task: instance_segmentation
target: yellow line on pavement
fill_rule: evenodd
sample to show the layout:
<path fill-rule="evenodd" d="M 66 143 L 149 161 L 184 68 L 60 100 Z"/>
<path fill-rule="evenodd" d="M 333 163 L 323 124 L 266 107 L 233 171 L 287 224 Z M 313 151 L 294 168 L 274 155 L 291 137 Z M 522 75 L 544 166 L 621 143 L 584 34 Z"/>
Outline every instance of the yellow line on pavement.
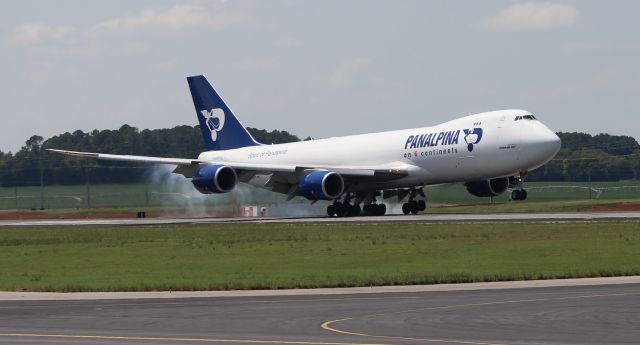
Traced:
<path fill-rule="evenodd" d="M 430 310 L 440 310 L 503 304 L 525 303 L 530 302 L 552 301 L 608 297 L 640 295 L 640 291 L 636 293 L 597 294 L 591 295 L 560 297 L 501 301 L 477 303 L 421 308 L 391 312 L 372 314 L 359 317 L 350 317 L 327 321 L 321 324 L 321 328 L 331 332 L 347 335 L 382 339 L 397 340 L 419 341 L 426 342 L 435 342 L 456 344 L 479 345 L 504 345 L 503 343 L 483 342 L 467 340 L 427 338 L 422 338 L 395 336 L 378 335 L 354 332 L 336 328 L 335 324 L 346 321 L 365 318 L 370 318 L 394 314 L 399 314 Z"/>

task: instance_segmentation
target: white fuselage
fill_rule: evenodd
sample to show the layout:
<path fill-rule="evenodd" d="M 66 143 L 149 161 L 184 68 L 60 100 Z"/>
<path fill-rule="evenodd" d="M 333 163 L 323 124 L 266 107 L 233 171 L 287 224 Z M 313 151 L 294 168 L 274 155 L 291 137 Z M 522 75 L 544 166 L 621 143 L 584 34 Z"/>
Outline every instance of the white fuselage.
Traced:
<path fill-rule="evenodd" d="M 547 127 L 533 118 L 529 112 L 522 110 L 503 110 L 465 116 L 436 126 L 331 138 L 283 144 L 254 146 L 222 151 L 208 151 L 201 154 L 198 159 L 215 162 L 238 162 L 272 164 L 286 164 L 300 166 L 322 166 L 379 169 L 401 167 L 408 168 L 409 175 L 387 182 L 369 182 L 358 185 L 358 189 L 386 189 L 445 183 L 474 181 L 515 175 L 535 169 L 553 158 L 560 148 L 560 139 Z M 481 138 L 472 130 L 480 128 Z"/>

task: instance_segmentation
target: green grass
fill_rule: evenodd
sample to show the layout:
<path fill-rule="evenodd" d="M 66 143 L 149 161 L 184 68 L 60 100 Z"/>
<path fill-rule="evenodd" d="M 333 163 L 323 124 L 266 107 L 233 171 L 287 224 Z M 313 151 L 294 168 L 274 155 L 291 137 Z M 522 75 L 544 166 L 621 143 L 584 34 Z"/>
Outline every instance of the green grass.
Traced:
<path fill-rule="evenodd" d="M 87 207 L 86 186 L 45 186 L 44 205 L 47 213 L 52 217 L 76 216 L 113 213 L 135 215 L 137 211 L 146 211 L 150 216 L 159 215 L 188 216 L 229 216 L 237 213 L 240 205 L 252 204 L 269 205 L 280 205 L 277 212 L 272 212 L 272 215 L 324 215 L 326 204 L 322 202 L 310 206 L 308 201 L 302 198 L 296 198 L 285 203 L 285 196 L 256 188 L 241 186 L 234 192 L 220 195 L 203 195 L 195 191 L 187 179 L 179 179 L 176 183 L 157 185 L 133 184 L 129 185 L 109 184 L 90 186 L 91 208 Z M 534 182 L 525 184 L 529 191 L 529 199 L 524 202 L 509 202 L 509 192 L 492 199 L 475 197 L 469 194 L 462 184 L 425 187 L 428 205 L 428 213 L 485 213 L 508 212 L 571 212 L 588 210 L 593 206 L 627 204 L 631 203 L 640 204 L 640 181 L 621 181 L 617 182 L 595 182 L 591 184 L 575 182 Z M 0 211 L 22 211 L 40 208 L 40 187 L 22 187 L 17 189 L 11 188 L 0 188 Z M 384 201 L 391 209 L 396 201 L 396 197 Z M 290 214 L 287 210 L 304 210 L 304 212 Z M 396 212 L 400 214 L 400 208 L 396 206 Z"/>
<path fill-rule="evenodd" d="M 493 203 L 489 202 L 474 204 L 444 205 L 432 204 L 428 206 L 427 213 L 472 213 L 476 214 L 497 213 L 531 213 L 554 212 L 581 212 L 593 210 L 596 207 L 600 207 L 615 206 L 633 204 L 635 205 L 640 204 L 640 198 L 636 199 L 608 199 L 566 200 L 538 201 L 531 200 L 523 201 L 497 201 Z"/>
<path fill-rule="evenodd" d="M 31 291 L 120 291 L 297 288 L 416 284 L 629 275 L 640 274 L 640 227 L 638 222 L 602 222 L 592 223 L 456 224 L 348 224 L 326 225 L 301 224 L 297 225 L 265 224 L 147 226 L 115 227 L 35 227 L 0 228 L 0 290 Z"/>
<path fill-rule="evenodd" d="M 627 181 L 605 182 L 592 182 L 591 184 L 586 182 L 526 182 L 525 187 L 528 191 L 528 201 L 555 201 L 599 199 L 603 200 L 610 199 L 640 199 L 640 181 L 636 180 L 631 180 Z M 478 198 L 469 194 L 461 183 L 460 184 L 434 186 L 425 188 L 428 199 L 438 203 L 476 203 L 487 202 L 488 198 Z M 510 197 L 510 193 L 505 193 L 493 199 L 496 201 L 507 201 Z"/>
<path fill-rule="evenodd" d="M 92 185 L 88 193 L 85 185 L 69 186 L 44 186 L 44 208 L 49 209 L 87 209 L 87 195 L 90 194 L 90 206 L 100 208 L 177 208 L 194 207 L 215 208 L 226 205 L 241 203 L 258 203 L 262 204 L 281 203 L 287 198 L 283 195 L 245 186 L 239 186 L 238 190 L 228 194 L 214 195 L 200 195 L 192 186 L 188 179 L 179 177 L 170 183 L 162 184 L 110 184 Z M 640 180 L 627 181 L 582 183 L 584 182 L 527 182 L 526 187 L 529 191 L 528 202 L 538 202 L 591 200 L 635 199 L 640 203 Z M 38 186 L 13 188 L 0 187 L 0 210 L 20 210 L 41 208 L 41 190 Z M 441 186 L 431 186 L 424 189 L 430 203 L 439 204 L 468 204 L 489 203 L 489 199 L 475 197 L 469 194 L 461 183 Z M 494 198 L 495 202 L 505 202 L 509 200 L 509 192 Z M 386 201 L 395 201 L 395 197 Z"/>

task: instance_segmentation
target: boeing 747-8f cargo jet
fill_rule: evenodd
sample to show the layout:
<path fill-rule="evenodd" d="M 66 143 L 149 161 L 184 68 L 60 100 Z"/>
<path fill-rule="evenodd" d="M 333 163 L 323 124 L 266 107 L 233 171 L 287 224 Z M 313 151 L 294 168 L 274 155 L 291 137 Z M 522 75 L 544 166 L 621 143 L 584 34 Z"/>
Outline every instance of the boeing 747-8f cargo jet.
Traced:
<path fill-rule="evenodd" d="M 395 197 L 400 201 L 408 197 L 402 208 L 405 214 L 422 212 L 426 208 L 422 187 L 427 185 L 462 182 L 470 193 L 479 197 L 497 196 L 511 188 L 513 200 L 526 200 L 527 194 L 521 184 L 529 171 L 541 166 L 553 158 L 560 149 L 560 138 L 526 110 L 501 110 L 470 115 L 434 126 L 273 145 L 265 145 L 257 143 L 203 75 L 187 78 L 205 144 L 208 151 L 201 153 L 197 159 L 167 158 L 82 152 L 51 149 L 50 151 L 76 156 L 109 160 L 177 165 L 174 172 L 189 178 L 197 190 L 204 194 L 228 193 L 240 182 L 284 194 L 290 198 L 302 196 L 314 202 L 321 200 L 331 201 L 326 212 L 331 216 L 382 215 L 386 214 L 386 206 L 376 199 Z"/>

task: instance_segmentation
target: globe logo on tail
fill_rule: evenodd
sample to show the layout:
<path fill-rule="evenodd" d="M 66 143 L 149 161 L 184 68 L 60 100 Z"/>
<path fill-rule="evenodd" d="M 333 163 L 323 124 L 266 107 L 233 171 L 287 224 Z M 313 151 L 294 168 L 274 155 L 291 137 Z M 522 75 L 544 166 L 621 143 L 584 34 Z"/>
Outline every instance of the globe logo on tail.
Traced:
<path fill-rule="evenodd" d="M 473 151 L 474 147 L 474 145 L 479 143 L 482 137 L 483 133 L 483 132 L 482 128 L 473 128 L 472 130 L 468 129 L 462 129 L 465 134 L 464 139 L 467 144 L 467 148 L 469 152 Z"/>
<path fill-rule="evenodd" d="M 211 138 L 214 143 L 217 139 L 217 133 L 222 130 L 225 122 L 225 114 L 223 110 L 219 108 L 215 108 L 210 110 L 201 110 L 201 113 L 205 120 L 205 122 L 210 131 L 211 135 Z"/>

